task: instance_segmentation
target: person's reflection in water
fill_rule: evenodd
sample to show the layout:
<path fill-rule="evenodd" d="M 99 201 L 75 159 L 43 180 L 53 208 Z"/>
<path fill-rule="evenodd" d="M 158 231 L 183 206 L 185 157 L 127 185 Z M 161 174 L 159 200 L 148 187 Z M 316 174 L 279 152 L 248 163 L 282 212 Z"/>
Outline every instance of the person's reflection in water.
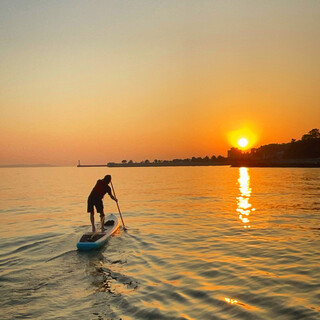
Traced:
<path fill-rule="evenodd" d="M 240 195 L 237 198 L 237 211 L 240 219 L 244 225 L 244 228 L 250 228 L 250 222 L 249 217 L 251 212 L 255 210 L 249 202 L 252 190 L 251 191 L 250 184 L 250 180 L 249 169 L 245 167 L 241 167 L 240 169 L 239 167 L 239 179 L 238 179 Z"/>

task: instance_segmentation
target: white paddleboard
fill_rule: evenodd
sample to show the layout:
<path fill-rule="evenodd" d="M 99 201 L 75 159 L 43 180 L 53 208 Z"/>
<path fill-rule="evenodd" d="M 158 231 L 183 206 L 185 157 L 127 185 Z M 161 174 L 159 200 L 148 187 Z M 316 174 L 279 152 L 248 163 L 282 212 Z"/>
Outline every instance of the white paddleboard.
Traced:
<path fill-rule="evenodd" d="M 105 217 L 104 232 L 98 231 L 100 230 L 96 227 L 97 232 L 92 232 L 92 228 L 90 228 L 90 231 L 85 232 L 82 236 L 77 244 L 77 248 L 80 250 L 90 250 L 98 248 L 105 244 L 111 235 L 117 231 L 120 226 L 120 222 L 118 218 L 113 214 L 111 214 Z"/>

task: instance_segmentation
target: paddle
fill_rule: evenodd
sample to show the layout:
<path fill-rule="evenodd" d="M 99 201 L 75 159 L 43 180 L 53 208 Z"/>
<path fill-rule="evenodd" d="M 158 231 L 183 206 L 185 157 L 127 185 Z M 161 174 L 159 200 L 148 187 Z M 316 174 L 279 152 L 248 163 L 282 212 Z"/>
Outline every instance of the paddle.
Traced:
<path fill-rule="evenodd" d="M 118 210 L 120 215 L 124 231 L 125 230 L 127 230 L 127 228 L 125 226 L 122 216 L 118 202 L 119 201 L 116 201 Z M 114 197 L 117 199 L 114 188 L 111 180 L 111 185 Z"/>

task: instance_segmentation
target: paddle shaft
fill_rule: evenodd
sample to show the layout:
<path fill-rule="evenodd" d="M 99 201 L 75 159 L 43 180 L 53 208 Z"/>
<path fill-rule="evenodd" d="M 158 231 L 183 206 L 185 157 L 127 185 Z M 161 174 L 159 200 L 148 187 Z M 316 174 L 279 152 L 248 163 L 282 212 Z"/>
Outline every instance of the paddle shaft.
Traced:
<path fill-rule="evenodd" d="M 125 226 L 124 221 L 122 217 L 121 211 L 117 200 L 116 202 L 117 206 L 121 219 L 123 227 L 126 231 L 127 228 Z M 117 199 L 114 188 L 111 180 L 111 185 L 114 197 Z"/>

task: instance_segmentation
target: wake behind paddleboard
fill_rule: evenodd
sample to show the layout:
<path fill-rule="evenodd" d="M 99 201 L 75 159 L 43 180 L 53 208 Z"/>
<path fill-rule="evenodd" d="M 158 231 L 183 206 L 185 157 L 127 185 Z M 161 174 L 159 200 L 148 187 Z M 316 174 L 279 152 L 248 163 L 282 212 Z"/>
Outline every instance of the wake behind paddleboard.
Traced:
<path fill-rule="evenodd" d="M 84 233 L 77 244 L 77 248 L 80 250 L 90 250 L 98 248 L 105 244 L 111 235 L 117 231 L 120 225 L 120 221 L 118 219 L 114 214 L 110 214 L 105 218 L 105 222 L 104 227 L 105 228 L 104 232 L 95 232 L 89 231 Z"/>

